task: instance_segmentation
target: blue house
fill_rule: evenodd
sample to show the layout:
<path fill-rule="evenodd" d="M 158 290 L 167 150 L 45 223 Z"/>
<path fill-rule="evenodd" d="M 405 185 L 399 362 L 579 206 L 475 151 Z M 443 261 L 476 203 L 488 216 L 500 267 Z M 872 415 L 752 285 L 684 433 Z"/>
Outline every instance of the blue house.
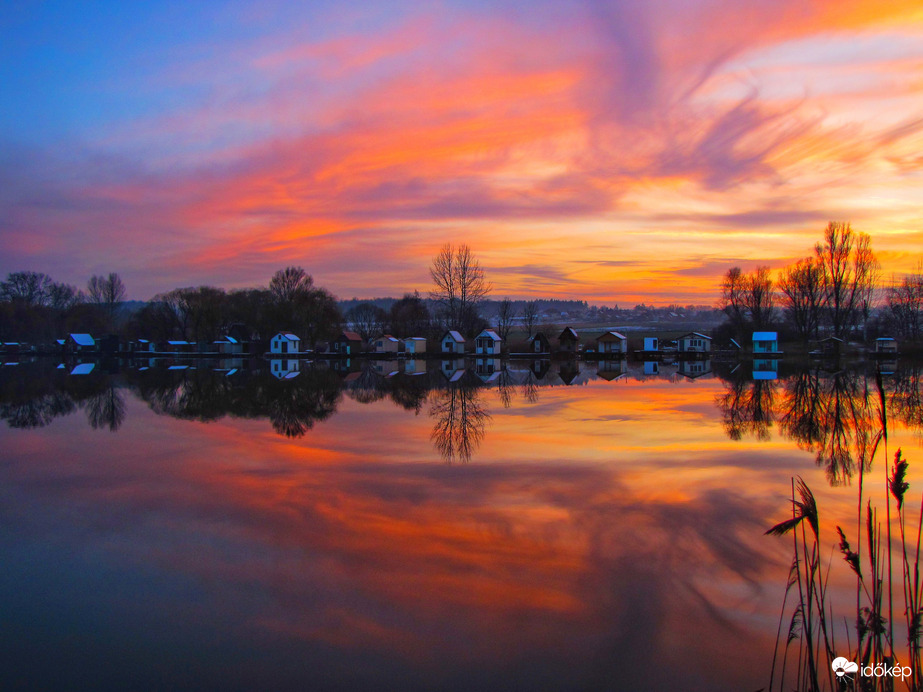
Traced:
<path fill-rule="evenodd" d="M 752 336 L 752 350 L 754 354 L 775 354 L 779 353 L 777 332 L 754 332 Z"/>

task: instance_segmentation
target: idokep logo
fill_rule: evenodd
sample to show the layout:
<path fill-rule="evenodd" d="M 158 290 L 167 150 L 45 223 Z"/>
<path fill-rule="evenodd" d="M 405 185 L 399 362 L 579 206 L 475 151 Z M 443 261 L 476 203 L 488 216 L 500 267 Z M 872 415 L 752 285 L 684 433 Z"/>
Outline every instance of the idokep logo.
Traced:
<path fill-rule="evenodd" d="M 832 662 L 832 668 L 839 679 L 848 674 L 851 675 L 859 672 L 859 667 L 857 663 L 850 661 L 844 657 L 837 657 Z"/>
<path fill-rule="evenodd" d="M 848 675 L 851 676 L 857 673 L 864 677 L 893 677 L 903 680 L 911 676 L 912 671 L 909 666 L 889 666 L 885 664 L 869 665 L 860 668 L 858 664 L 843 657 L 836 657 L 831 664 L 832 668 L 839 680 Z"/>

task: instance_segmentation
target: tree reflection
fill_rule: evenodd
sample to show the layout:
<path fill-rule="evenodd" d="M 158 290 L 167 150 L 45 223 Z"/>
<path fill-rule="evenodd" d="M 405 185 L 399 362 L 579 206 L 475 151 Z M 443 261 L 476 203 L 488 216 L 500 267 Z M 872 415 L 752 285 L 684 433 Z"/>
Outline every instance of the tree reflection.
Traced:
<path fill-rule="evenodd" d="M 750 381 L 739 378 L 730 382 L 725 393 L 716 399 L 716 403 L 721 413 L 724 430 L 731 440 L 740 440 L 745 435 L 749 434 L 761 440 L 769 440 L 769 431 L 774 418 L 773 409 L 778 385 L 776 380 L 760 380 Z"/>
<path fill-rule="evenodd" d="M 122 395 L 115 387 L 110 385 L 103 391 L 90 397 L 86 403 L 87 419 L 93 429 L 100 429 L 107 428 L 112 432 L 117 431 L 121 426 L 126 416 L 126 407 Z"/>
<path fill-rule="evenodd" d="M 71 396 L 61 391 L 55 391 L 17 402 L 0 403 L 0 419 L 7 421 L 8 425 L 13 428 L 25 429 L 38 428 L 48 425 L 56 418 L 73 413 L 78 407 Z"/>
<path fill-rule="evenodd" d="M 893 417 L 918 433 L 923 433 L 923 396 L 921 396 L 921 370 L 916 364 L 908 370 L 902 370 L 894 380 L 893 388 L 890 399 L 890 412 Z"/>
<path fill-rule="evenodd" d="M 430 414 L 435 420 L 431 436 L 435 448 L 447 462 L 451 463 L 457 460 L 463 463 L 470 461 L 472 454 L 479 446 L 485 433 L 487 423 L 491 417 L 485 406 L 480 403 L 481 392 L 476 385 L 468 383 L 451 386 L 443 390 L 434 390 Z"/>
<path fill-rule="evenodd" d="M 867 378 L 856 373 L 839 372 L 826 377 L 815 371 L 801 373 L 787 380 L 780 415 L 780 429 L 801 447 L 815 452 L 818 465 L 824 467 L 831 486 L 847 483 L 860 463 L 864 471 L 869 468 L 877 437 L 874 430 L 873 399 L 871 395 Z"/>
<path fill-rule="evenodd" d="M 859 468 L 868 469 L 882 433 L 878 395 L 864 375 L 856 372 L 841 372 L 826 374 L 819 371 L 803 371 L 783 381 L 781 396 L 774 380 L 747 381 L 740 378 L 729 382 L 725 393 L 717 399 L 726 434 L 732 439 L 737 440 L 748 434 L 762 440 L 768 439 L 772 421 L 777 420 L 781 432 L 803 449 L 815 452 L 817 464 L 824 468 L 830 485 L 846 484 Z M 919 394 L 907 392 L 908 399 Z"/>

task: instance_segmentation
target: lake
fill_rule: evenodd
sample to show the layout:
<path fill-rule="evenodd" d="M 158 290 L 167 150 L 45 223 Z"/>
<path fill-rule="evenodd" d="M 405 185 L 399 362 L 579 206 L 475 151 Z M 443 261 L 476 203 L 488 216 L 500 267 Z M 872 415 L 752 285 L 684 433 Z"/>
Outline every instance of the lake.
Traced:
<path fill-rule="evenodd" d="M 160 361 L 60 363 L 41 359 L 0 365 L 0 551 L 0 612 L 4 628 L 0 689 L 454 690 L 755 690 L 768 686 L 792 556 L 792 539 L 763 533 L 792 514 L 792 477 L 801 476 L 817 498 L 824 569 L 830 573 L 827 597 L 840 622 L 856 616 L 856 583 L 837 548 L 836 524 L 858 537 L 864 497 L 885 510 L 885 473 L 899 447 L 910 463 L 908 504 L 919 513 L 922 415 L 918 367 L 870 364 L 841 370 L 762 361 L 684 363 L 439 361 L 346 363 Z M 779 661 L 790 622 L 785 614 Z"/>

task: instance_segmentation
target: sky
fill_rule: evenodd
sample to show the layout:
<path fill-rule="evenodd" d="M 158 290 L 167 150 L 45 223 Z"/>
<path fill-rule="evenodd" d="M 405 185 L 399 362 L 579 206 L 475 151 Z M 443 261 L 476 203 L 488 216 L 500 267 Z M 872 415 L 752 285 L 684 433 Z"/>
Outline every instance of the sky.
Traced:
<path fill-rule="evenodd" d="M 430 261 L 445 242 L 468 244 L 484 266 L 496 296 L 580 298 L 596 304 L 711 303 L 729 266 L 780 268 L 809 253 L 831 219 L 870 234 L 886 277 L 914 269 L 923 256 L 923 7 L 918 0 L 600 0 L 307 3 L 267 2 L 17 2 L 0 13 L 0 275 L 30 269 L 82 287 L 94 273 L 120 272 L 134 300 L 178 287 L 209 284 L 229 289 L 265 285 L 276 270 L 297 264 L 340 298 L 383 296 L 430 290 Z"/>

